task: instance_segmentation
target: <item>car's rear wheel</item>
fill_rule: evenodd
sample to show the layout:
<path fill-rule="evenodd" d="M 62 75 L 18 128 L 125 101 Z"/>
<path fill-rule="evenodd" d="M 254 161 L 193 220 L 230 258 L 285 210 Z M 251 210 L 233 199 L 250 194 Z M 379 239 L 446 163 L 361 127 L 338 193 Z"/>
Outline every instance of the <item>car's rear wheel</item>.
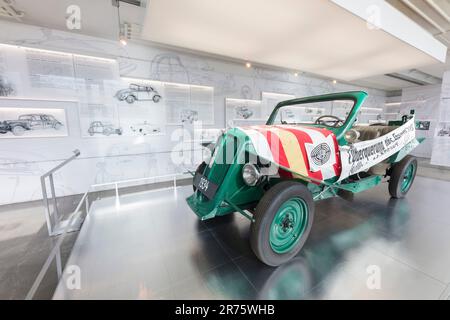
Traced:
<path fill-rule="evenodd" d="M 250 235 L 250 240 L 252 249 L 257 257 L 266 264 L 272 266 L 278 266 L 292 259 L 303 247 L 310 232 L 313 221 L 314 213 L 314 202 L 311 193 L 306 186 L 298 182 L 292 181 L 285 181 L 277 184 L 267 191 L 257 205 L 254 217 L 255 221 L 251 226 Z"/>
<path fill-rule="evenodd" d="M 407 194 L 411 187 L 415 178 L 417 170 L 417 161 L 416 157 L 412 156 L 407 156 L 399 162 L 394 164 L 391 169 L 389 185 L 389 191 L 390 195 L 394 198 L 403 198 Z"/>
<path fill-rule="evenodd" d="M 23 127 L 19 125 L 20 126 L 14 126 L 11 131 L 12 131 L 13 134 L 17 136 L 23 135 L 26 129 Z"/>
<path fill-rule="evenodd" d="M 54 124 L 54 129 L 56 130 L 60 130 L 62 128 L 62 124 L 58 123 Z"/>
<path fill-rule="evenodd" d="M 158 103 L 161 99 L 161 96 L 159 95 L 154 95 L 152 99 L 154 103 Z"/>

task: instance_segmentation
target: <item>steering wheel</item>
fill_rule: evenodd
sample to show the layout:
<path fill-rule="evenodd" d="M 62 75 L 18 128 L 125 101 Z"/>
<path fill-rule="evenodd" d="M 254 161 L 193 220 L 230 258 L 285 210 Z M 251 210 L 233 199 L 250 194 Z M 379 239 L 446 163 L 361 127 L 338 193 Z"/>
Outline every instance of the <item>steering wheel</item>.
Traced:
<path fill-rule="evenodd" d="M 341 119 L 335 116 L 331 115 L 323 115 L 316 119 L 315 124 L 324 125 L 335 128 L 343 125 L 344 123 L 345 122 Z M 331 120 L 322 120 L 325 118 L 331 118 Z"/>

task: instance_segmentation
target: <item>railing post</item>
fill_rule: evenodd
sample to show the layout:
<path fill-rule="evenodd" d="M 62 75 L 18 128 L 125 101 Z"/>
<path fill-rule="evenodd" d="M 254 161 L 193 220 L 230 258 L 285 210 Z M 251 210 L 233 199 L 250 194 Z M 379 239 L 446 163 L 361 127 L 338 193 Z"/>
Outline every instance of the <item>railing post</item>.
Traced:
<path fill-rule="evenodd" d="M 55 259 L 56 260 L 56 264 L 58 280 L 61 278 L 62 272 L 62 265 L 61 256 L 60 247 L 58 246 Z"/>
<path fill-rule="evenodd" d="M 45 214 L 47 227 L 49 236 L 51 236 L 53 232 L 53 231 L 50 214 L 48 199 L 47 193 L 45 180 L 45 176 L 42 176 L 41 179 L 41 183 L 42 193 L 44 205 Z"/>
<path fill-rule="evenodd" d="M 85 199 L 85 205 L 86 215 L 88 214 L 89 210 L 89 198 L 88 193 Z"/>
<path fill-rule="evenodd" d="M 56 194 L 54 184 L 53 174 L 52 172 L 49 176 L 49 179 L 52 197 L 53 203 L 53 216 L 54 224 L 56 225 L 59 221 L 60 219 L 57 204 Z"/>
<path fill-rule="evenodd" d="M 69 158 L 65 160 L 52 169 L 47 172 L 40 177 L 41 182 L 42 194 L 47 225 L 49 237 L 50 236 L 60 235 L 62 229 L 67 221 L 61 221 L 60 214 L 58 208 L 53 173 L 61 168 L 73 160 L 80 155 L 80 150 L 74 150 L 73 152 L 74 154 Z M 46 181 L 47 176 L 49 178 L 50 190 L 52 198 L 53 210 L 50 210 Z"/>
<path fill-rule="evenodd" d="M 120 206 L 120 202 L 118 189 L 118 185 L 119 184 L 115 183 L 115 187 L 116 199 L 115 201 L 116 207 L 117 210 Z"/>

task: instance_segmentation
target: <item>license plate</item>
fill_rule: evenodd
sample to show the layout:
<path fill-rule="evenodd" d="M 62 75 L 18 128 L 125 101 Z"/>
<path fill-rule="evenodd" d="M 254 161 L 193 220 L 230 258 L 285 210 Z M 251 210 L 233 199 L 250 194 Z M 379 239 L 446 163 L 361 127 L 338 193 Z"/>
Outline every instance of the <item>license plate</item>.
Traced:
<path fill-rule="evenodd" d="M 218 188 L 218 186 L 214 183 L 210 181 L 204 176 L 201 173 L 197 172 L 194 177 L 194 179 L 193 183 L 196 188 L 209 199 L 211 200 L 215 195 Z"/>

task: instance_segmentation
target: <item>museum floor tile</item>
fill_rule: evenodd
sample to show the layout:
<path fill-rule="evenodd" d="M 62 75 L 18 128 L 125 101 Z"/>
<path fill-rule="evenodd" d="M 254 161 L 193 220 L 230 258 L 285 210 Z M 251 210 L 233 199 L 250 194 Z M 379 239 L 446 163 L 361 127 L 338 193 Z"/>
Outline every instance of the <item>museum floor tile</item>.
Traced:
<path fill-rule="evenodd" d="M 429 158 L 418 158 L 418 168 L 417 175 L 442 180 L 450 181 L 450 170 L 446 167 L 434 165 L 431 164 Z"/>
<path fill-rule="evenodd" d="M 48 237 L 42 201 L 32 201 L 28 202 L 0 206 L 0 299 L 24 299 L 55 243 L 57 239 Z M 52 264 L 49 274 L 44 279 L 35 296 L 38 299 L 50 299 L 58 282 L 56 275 L 56 267 Z M 73 211 L 79 202 L 81 195 L 76 195 L 57 198 L 59 211 L 67 215 Z M 65 238 L 61 251 L 61 257 L 64 264 L 69 255 L 77 237 L 77 233 L 72 233 Z M 165 187 L 172 184 L 170 183 L 159 183 L 126 188 L 121 188 L 121 194 L 125 194 Z M 114 191 L 97 192 L 96 197 L 106 199 L 115 195 Z M 179 185 L 191 184 L 189 180 L 184 181 L 177 181 Z"/>
<path fill-rule="evenodd" d="M 255 258 L 249 246 L 249 221 L 237 214 L 200 222 L 183 201 L 191 192 L 190 186 L 162 190 L 133 193 L 121 196 L 119 205 L 114 198 L 106 198 L 95 202 L 78 236 L 67 264 L 79 266 L 81 271 L 81 290 L 67 290 L 64 277 L 56 289 L 54 299 L 217 299 L 280 299 L 448 299 L 450 278 L 450 235 L 450 200 L 447 196 L 450 182 L 418 176 L 407 198 L 400 200 L 389 199 L 387 184 L 357 195 L 351 203 L 336 197 L 317 203 L 315 219 L 310 237 L 301 253 L 289 263 L 277 268 L 266 267 Z"/>

